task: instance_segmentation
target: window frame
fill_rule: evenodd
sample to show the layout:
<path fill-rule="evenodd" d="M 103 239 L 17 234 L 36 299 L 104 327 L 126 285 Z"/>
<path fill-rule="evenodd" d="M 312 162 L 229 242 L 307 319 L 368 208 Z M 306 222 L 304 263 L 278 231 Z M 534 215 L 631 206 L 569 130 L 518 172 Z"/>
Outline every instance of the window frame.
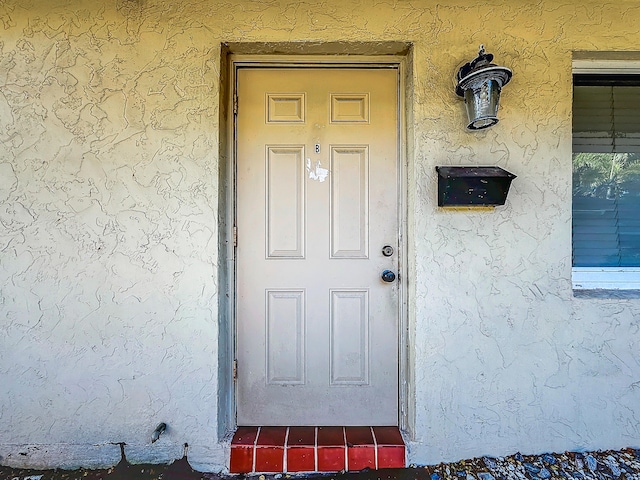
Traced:
<path fill-rule="evenodd" d="M 576 267 L 572 265 L 572 285 L 574 292 L 580 292 L 593 290 L 630 291 L 640 291 L 640 267 Z M 572 63 L 572 99 L 574 86 L 573 75 L 603 75 L 640 74 L 640 54 L 635 58 L 627 60 L 613 59 L 590 58 L 574 59 Z"/>

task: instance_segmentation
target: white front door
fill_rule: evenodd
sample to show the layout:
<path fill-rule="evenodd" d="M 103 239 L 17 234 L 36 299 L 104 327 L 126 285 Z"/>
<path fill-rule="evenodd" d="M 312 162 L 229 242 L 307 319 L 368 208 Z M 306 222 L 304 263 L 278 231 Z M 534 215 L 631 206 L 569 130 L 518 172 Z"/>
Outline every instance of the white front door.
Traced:
<path fill-rule="evenodd" d="M 398 280 L 380 278 L 385 270 L 398 274 L 398 70 L 393 68 L 274 67 L 238 67 L 237 84 L 237 420 L 239 425 L 398 425 Z"/>

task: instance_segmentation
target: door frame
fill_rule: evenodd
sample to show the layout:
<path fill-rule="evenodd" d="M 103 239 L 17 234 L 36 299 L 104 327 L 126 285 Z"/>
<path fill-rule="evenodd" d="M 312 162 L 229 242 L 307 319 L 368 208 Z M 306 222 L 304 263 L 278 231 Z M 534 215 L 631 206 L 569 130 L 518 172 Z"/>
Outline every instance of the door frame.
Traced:
<path fill-rule="evenodd" d="M 236 148 L 237 144 L 236 102 L 237 74 L 239 68 L 248 67 L 326 67 L 347 68 L 351 67 L 392 68 L 398 70 L 398 220 L 399 251 L 398 256 L 398 369 L 398 426 L 411 438 L 415 407 L 410 400 L 414 388 L 411 379 L 410 359 L 409 290 L 408 280 L 415 267 L 408 264 L 408 187 L 407 109 L 411 68 L 409 51 L 396 55 L 313 55 L 239 54 L 222 52 L 221 97 L 226 103 L 221 105 L 220 206 L 219 210 L 220 244 L 220 265 L 224 272 L 219 275 L 220 318 L 219 367 L 219 391 L 218 426 L 219 438 L 228 439 L 237 426 L 237 393 L 236 344 L 237 318 L 236 314 L 237 288 L 235 247 L 237 208 Z"/>

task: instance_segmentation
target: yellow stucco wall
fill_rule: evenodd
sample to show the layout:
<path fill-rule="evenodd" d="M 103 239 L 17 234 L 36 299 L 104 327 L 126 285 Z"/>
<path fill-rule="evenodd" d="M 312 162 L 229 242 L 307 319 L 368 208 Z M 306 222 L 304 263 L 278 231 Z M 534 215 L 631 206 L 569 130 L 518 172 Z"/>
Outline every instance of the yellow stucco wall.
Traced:
<path fill-rule="evenodd" d="M 153 461 L 181 457 L 183 443 L 189 442 L 191 463 L 213 471 L 226 467 L 225 442 L 218 442 L 218 353 L 218 267 L 224 259 L 218 254 L 219 196 L 219 149 L 221 44 L 294 43 L 284 50 L 299 52 L 334 52 L 385 51 L 390 42 L 411 42 L 412 75 L 407 96 L 407 174 L 409 250 L 409 422 L 412 438 L 409 460 L 419 464 L 479 455 L 587 448 L 613 448 L 639 444 L 637 376 L 639 300 L 574 299 L 571 290 L 571 70 L 572 52 L 640 51 L 640 4 L 637 0 L 445 1 L 321 1 L 7 0 L 0 2 L 0 314 L 0 432 L 0 463 L 31 466 L 115 464 L 120 450 L 110 442 L 126 442 L 131 460 Z M 492 212 L 452 212 L 437 209 L 435 165 L 499 165 L 516 174 L 507 205 Z M 503 91 L 499 125 L 476 134 L 465 131 L 464 107 L 453 92 L 453 77 L 460 64 L 473 58 L 480 43 L 515 74 Z M 162 441 L 150 446 L 150 433 L 159 420 L 170 425 Z"/>

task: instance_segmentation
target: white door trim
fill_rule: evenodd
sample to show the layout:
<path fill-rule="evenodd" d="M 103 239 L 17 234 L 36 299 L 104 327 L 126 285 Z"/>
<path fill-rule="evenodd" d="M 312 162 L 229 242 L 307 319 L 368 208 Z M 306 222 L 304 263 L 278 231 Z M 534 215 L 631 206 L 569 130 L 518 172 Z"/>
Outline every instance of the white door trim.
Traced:
<path fill-rule="evenodd" d="M 329 55 L 325 56 L 283 55 L 246 55 L 230 55 L 228 64 L 227 127 L 227 159 L 231 167 L 226 169 L 228 175 L 220 181 L 226 181 L 228 186 L 226 198 L 220 198 L 225 202 L 226 225 L 236 225 L 236 124 L 234 112 L 234 100 L 236 92 L 237 70 L 242 67 L 275 67 L 279 66 L 298 67 L 316 67 L 320 66 L 394 68 L 398 70 L 399 128 L 398 152 L 399 230 L 398 274 L 399 308 L 398 314 L 399 368 L 399 416 L 398 420 L 400 428 L 411 436 L 413 429 L 414 406 L 411 400 L 414 391 L 409 360 L 412 356 L 410 352 L 409 323 L 408 280 L 414 268 L 408 265 L 408 210 L 407 205 L 408 167 L 406 107 L 408 91 L 406 87 L 410 59 L 405 56 L 395 56 L 385 55 L 377 56 L 361 55 L 355 56 Z M 226 228 L 226 236 L 222 242 L 228 246 L 226 252 L 221 252 L 221 258 L 227 265 L 226 285 L 221 285 L 220 295 L 224 295 L 225 290 L 229 293 L 230 297 L 222 315 L 229 320 L 230 348 L 231 358 L 236 359 L 236 290 L 234 232 L 234 228 Z M 228 362 L 231 367 L 225 372 L 221 371 L 219 375 L 228 375 L 230 382 L 222 382 L 234 385 L 233 398 L 226 407 L 229 411 L 220 411 L 218 415 L 225 415 L 230 421 L 227 427 L 227 433 L 235 428 L 236 412 L 235 369 L 234 362 Z M 222 438 L 225 432 L 220 432 Z"/>

